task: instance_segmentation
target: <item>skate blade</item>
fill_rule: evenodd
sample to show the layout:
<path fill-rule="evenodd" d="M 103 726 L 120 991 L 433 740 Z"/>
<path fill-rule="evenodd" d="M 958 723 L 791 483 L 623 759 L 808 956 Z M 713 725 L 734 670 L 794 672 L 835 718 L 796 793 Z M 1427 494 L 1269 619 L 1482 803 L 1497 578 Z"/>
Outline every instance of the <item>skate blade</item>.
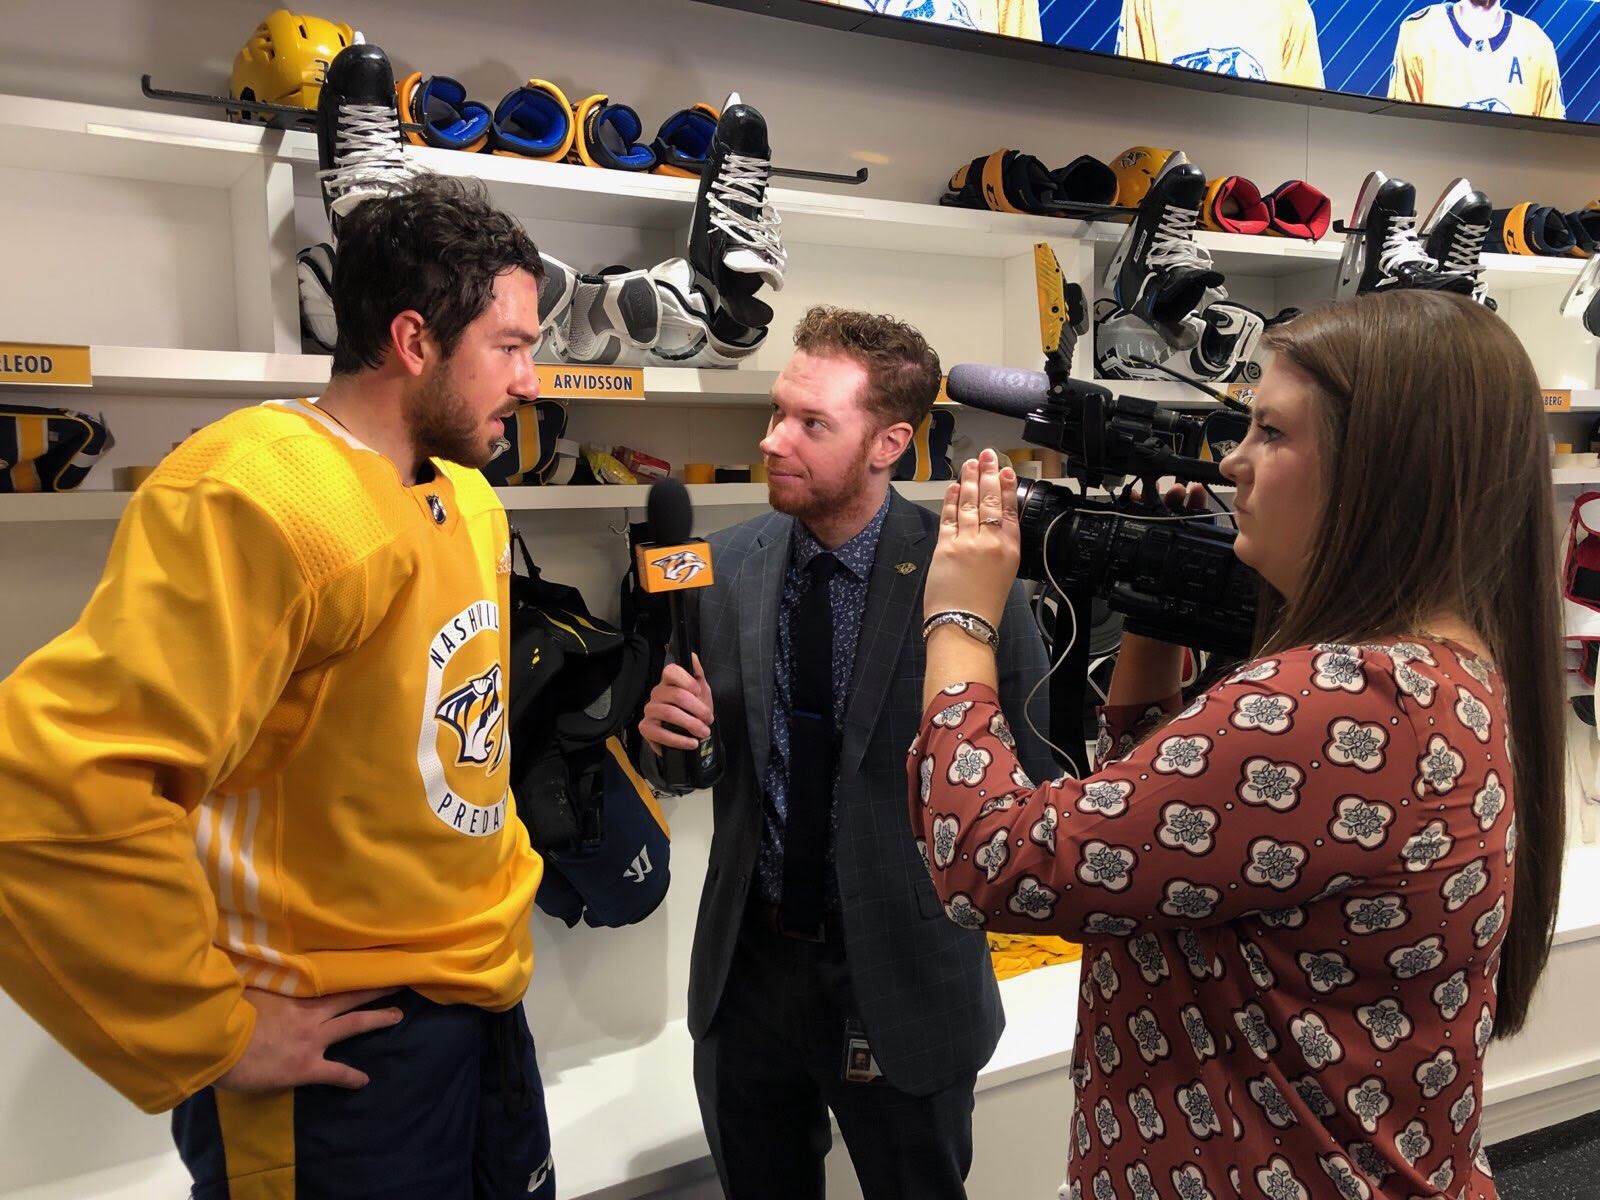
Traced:
<path fill-rule="evenodd" d="M 1442 218 L 1459 201 L 1471 193 L 1473 189 L 1469 180 L 1463 177 L 1458 177 L 1449 184 L 1437 199 L 1418 229 L 1419 240 L 1425 241 Z"/>
<path fill-rule="evenodd" d="M 1114 253 L 1102 282 L 1102 287 L 1112 295 L 1118 296 L 1118 278 L 1129 253 L 1136 226 L 1136 221 L 1129 223 Z"/>
<path fill-rule="evenodd" d="M 1335 299 L 1344 299 L 1358 294 L 1360 279 L 1364 269 L 1365 227 L 1368 216 L 1379 190 L 1389 179 L 1383 171 L 1372 171 L 1367 177 L 1358 193 L 1341 256 L 1335 291 Z"/>
<path fill-rule="evenodd" d="M 1600 255 L 1588 258 L 1563 301 L 1560 310 L 1562 317 L 1575 318 L 1584 318 L 1592 302 L 1600 291 Z"/>

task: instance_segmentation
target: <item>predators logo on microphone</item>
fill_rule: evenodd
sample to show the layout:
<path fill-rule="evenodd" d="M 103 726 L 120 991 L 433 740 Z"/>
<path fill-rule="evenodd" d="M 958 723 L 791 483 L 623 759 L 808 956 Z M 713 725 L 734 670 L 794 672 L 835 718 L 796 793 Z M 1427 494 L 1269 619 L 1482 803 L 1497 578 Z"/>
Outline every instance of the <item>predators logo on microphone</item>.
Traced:
<path fill-rule="evenodd" d="M 710 564 L 699 554 L 690 549 L 652 560 L 650 566 L 659 569 L 666 580 L 675 583 L 687 583 L 695 578 L 701 571 L 709 569 Z"/>
<path fill-rule="evenodd" d="M 703 541 L 665 547 L 655 546 L 640 546 L 637 552 L 637 564 L 641 585 L 646 592 L 654 594 L 711 586 L 715 581 L 709 545 Z"/>

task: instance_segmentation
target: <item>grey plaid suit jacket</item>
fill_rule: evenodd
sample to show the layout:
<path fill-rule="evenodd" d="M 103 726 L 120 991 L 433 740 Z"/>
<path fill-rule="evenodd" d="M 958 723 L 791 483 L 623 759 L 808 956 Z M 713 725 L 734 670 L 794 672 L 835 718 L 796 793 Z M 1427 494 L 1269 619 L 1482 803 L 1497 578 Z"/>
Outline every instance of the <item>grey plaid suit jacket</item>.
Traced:
<path fill-rule="evenodd" d="M 891 499 L 869 584 L 843 732 L 838 788 L 837 875 L 851 982 L 875 1057 L 889 1080 L 903 1091 L 924 1095 L 975 1075 L 991 1055 L 1005 1021 L 984 938 L 949 922 L 913 840 L 908 819 L 906 754 L 919 728 L 925 650 L 920 634 L 925 573 L 937 538 L 937 516 L 895 494 Z M 777 619 L 793 519 L 773 512 L 710 536 L 716 583 L 696 595 L 699 653 L 713 693 L 726 770 L 713 790 L 715 827 L 692 953 L 689 1030 L 697 1040 L 709 1031 L 723 993 L 755 866 L 763 823 L 763 781 L 769 757 Z M 1036 780 L 1059 775 L 1047 751 L 1022 720 L 1022 700 L 1047 668 L 1043 645 L 1019 586 L 1013 589 L 1004 617 L 999 659 L 1002 704 L 1011 718 L 1022 761 Z M 1031 710 L 1040 729 L 1048 731 L 1045 689 Z M 903 574 L 895 566 L 907 563 L 917 569 Z"/>

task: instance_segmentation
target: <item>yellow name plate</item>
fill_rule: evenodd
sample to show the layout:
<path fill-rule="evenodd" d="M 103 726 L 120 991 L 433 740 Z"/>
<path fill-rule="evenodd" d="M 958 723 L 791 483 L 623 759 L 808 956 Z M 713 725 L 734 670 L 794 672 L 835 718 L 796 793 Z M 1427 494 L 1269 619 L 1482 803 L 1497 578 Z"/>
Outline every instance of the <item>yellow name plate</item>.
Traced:
<path fill-rule="evenodd" d="M 606 367 L 539 364 L 540 396 L 548 399 L 637 400 L 644 398 L 643 369 L 636 367 Z"/>
<path fill-rule="evenodd" d="M 11 385 L 87 387 L 92 384 L 90 348 L 86 346 L 0 342 L 0 384 Z"/>
<path fill-rule="evenodd" d="M 1545 411 L 1571 411 L 1572 395 L 1571 390 L 1544 390 L 1542 394 L 1543 404 Z"/>

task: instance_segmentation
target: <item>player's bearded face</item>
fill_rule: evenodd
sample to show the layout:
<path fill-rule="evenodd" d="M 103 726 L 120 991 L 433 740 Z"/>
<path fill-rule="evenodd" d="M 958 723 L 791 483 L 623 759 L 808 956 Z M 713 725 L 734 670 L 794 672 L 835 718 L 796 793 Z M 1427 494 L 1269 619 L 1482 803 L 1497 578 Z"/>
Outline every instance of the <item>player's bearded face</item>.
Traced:
<path fill-rule="evenodd" d="M 494 448 L 494 439 L 485 432 L 483 420 L 457 385 L 450 359 L 440 362 L 432 376 L 409 395 L 405 409 L 408 426 L 419 455 L 436 458 L 480 469 L 489 462 Z"/>

